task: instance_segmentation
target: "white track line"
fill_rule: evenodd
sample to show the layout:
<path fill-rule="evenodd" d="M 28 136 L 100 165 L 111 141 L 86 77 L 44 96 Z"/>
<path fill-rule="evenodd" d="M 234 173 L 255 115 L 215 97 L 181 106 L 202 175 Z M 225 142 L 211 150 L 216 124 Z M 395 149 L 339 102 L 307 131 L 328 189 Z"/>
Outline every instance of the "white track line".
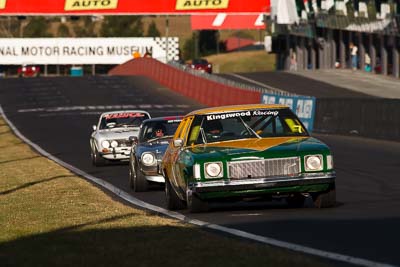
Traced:
<path fill-rule="evenodd" d="M 189 218 L 184 215 L 177 212 L 173 212 L 157 206 L 147 203 L 136 198 L 126 192 L 103 180 L 86 173 L 83 171 L 61 160 L 47 152 L 24 136 L 19 131 L 7 117 L 0 104 L 0 114 L 4 119 L 15 134 L 17 136 L 43 156 L 48 158 L 78 175 L 87 179 L 108 190 L 123 199 L 136 206 L 161 214 L 192 224 L 203 227 L 227 233 L 236 236 L 287 249 L 320 257 L 336 261 L 339 261 L 361 266 L 372 267 L 396 267 L 393 265 L 387 264 L 341 254 L 321 250 L 308 247 L 253 234 L 243 231 Z"/>

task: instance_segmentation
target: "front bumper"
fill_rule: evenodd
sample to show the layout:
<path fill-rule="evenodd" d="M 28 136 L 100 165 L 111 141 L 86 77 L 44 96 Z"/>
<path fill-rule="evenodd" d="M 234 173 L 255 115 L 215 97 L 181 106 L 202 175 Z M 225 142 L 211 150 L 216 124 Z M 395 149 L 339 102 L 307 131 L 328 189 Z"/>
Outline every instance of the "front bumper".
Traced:
<path fill-rule="evenodd" d="M 242 193 L 245 194 L 255 192 L 263 193 L 294 192 L 300 192 L 308 188 L 316 188 L 335 183 L 336 175 L 333 171 L 328 173 L 320 174 L 310 174 L 297 177 L 283 177 L 261 178 L 233 180 L 198 182 L 192 183 L 188 185 L 188 190 L 196 194 L 212 195 L 217 197 L 220 192 L 221 196 L 226 195 L 237 195 Z"/>
<path fill-rule="evenodd" d="M 122 161 L 129 160 L 130 156 L 131 148 L 129 147 L 122 147 L 120 148 L 114 148 L 108 152 L 101 152 L 100 154 L 104 159 L 111 160 L 120 160 Z"/>
<path fill-rule="evenodd" d="M 163 176 L 159 175 L 145 175 L 146 180 L 153 182 L 161 183 L 165 183 L 165 178 Z"/>
<path fill-rule="evenodd" d="M 160 174 L 159 169 L 159 165 L 155 166 L 147 166 L 141 165 L 140 170 L 144 176 L 145 176 L 146 180 L 159 183 L 165 183 L 165 178 Z"/>

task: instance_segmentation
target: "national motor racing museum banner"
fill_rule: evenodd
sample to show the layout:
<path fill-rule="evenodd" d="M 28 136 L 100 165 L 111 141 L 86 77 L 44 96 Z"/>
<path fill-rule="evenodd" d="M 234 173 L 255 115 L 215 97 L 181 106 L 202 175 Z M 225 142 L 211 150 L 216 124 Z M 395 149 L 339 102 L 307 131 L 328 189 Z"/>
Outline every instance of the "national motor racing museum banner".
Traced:
<path fill-rule="evenodd" d="M 269 104 L 281 104 L 289 106 L 293 110 L 303 123 L 307 129 L 307 130 L 311 132 L 313 130 L 315 111 L 316 100 L 315 97 L 301 96 L 283 96 L 271 94 L 266 94 L 266 93 L 262 95 L 262 103 Z"/>
<path fill-rule="evenodd" d="M 89 15 L 98 14 L 119 14 L 123 15 L 130 14 L 186 14 L 223 12 L 230 13 L 252 13 L 269 12 L 270 4 L 270 0 L 253 0 L 249 1 L 237 0 L 147 0 L 143 1 L 135 0 L 0 0 L 0 15 L 61 15 L 70 14 L 81 15 L 85 14 Z"/>
<path fill-rule="evenodd" d="M 177 37 L 164 38 L 156 37 L 150 37 L 146 38 L 0 38 L 0 65 L 44 64 L 46 65 L 53 64 L 120 64 L 132 59 L 133 53 L 138 52 L 143 56 L 146 52 L 151 53 L 152 57 L 163 62 L 170 60 L 177 60 L 179 53 L 179 42 Z"/>

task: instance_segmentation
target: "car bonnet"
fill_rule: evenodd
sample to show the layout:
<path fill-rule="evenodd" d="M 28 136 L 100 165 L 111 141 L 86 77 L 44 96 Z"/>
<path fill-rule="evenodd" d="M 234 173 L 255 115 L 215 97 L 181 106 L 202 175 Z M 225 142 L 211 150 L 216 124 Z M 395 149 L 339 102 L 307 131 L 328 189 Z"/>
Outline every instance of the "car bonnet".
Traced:
<path fill-rule="evenodd" d="M 99 136 L 106 139 L 119 139 L 128 138 L 131 136 L 138 136 L 139 131 L 139 127 L 136 127 L 132 128 L 114 128 L 112 129 L 99 131 Z"/>

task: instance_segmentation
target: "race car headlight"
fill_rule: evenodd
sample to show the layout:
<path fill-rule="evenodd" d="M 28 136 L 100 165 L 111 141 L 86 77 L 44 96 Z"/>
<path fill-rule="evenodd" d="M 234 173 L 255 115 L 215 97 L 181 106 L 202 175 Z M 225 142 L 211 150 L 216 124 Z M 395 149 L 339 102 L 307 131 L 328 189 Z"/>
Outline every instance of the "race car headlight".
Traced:
<path fill-rule="evenodd" d="M 206 163 L 205 166 L 205 177 L 208 178 L 219 178 L 223 176 L 223 171 L 222 162 L 213 162 L 211 163 Z"/>
<path fill-rule="evenodd" d="M 141 157 L 141 159 L 142 163 L 146 166 L 151 166 L 156 164 L 156 159 L 154 155 L 155 154 L 149 153 L 143 153 Z"/>
<path fill-rule="evenodd" d="M 26 71 L 26 67 L 23 67 L 22 70 L 23 71 L 25 72 Z"/>
<path fill-rule="evenodd" d="M 118 146 L 118 142 L 114 140 L 112 141 L 111 142 L 111 147 L 115 148 L 116 147 Z"/>
<path fill-rule="evenodd" d="M 333 169 L 334 166 L 333 161 L 333 157 L 332 155 L 328 155 L 327 158 L 327 169 L 330 170 L 328 169 Z"/>
<path fill-rule="evenodd" d="M 101 144 L 103 148 L 109 148 L 110 146 L 110 142 L 106 140 L 101 143 Z"/>
<path fill-rule="evenodd" d="M 308 155 L 310 156 L 305 156 L 305 170 L 308 171 L 318 171 L 323 169 L 323 166 L 322 155 Z"/>
<path fill-rule="evenodd" d="M 35 71 L 36 69 L 36 67 L 32 67 L 32 71 Z"/>

